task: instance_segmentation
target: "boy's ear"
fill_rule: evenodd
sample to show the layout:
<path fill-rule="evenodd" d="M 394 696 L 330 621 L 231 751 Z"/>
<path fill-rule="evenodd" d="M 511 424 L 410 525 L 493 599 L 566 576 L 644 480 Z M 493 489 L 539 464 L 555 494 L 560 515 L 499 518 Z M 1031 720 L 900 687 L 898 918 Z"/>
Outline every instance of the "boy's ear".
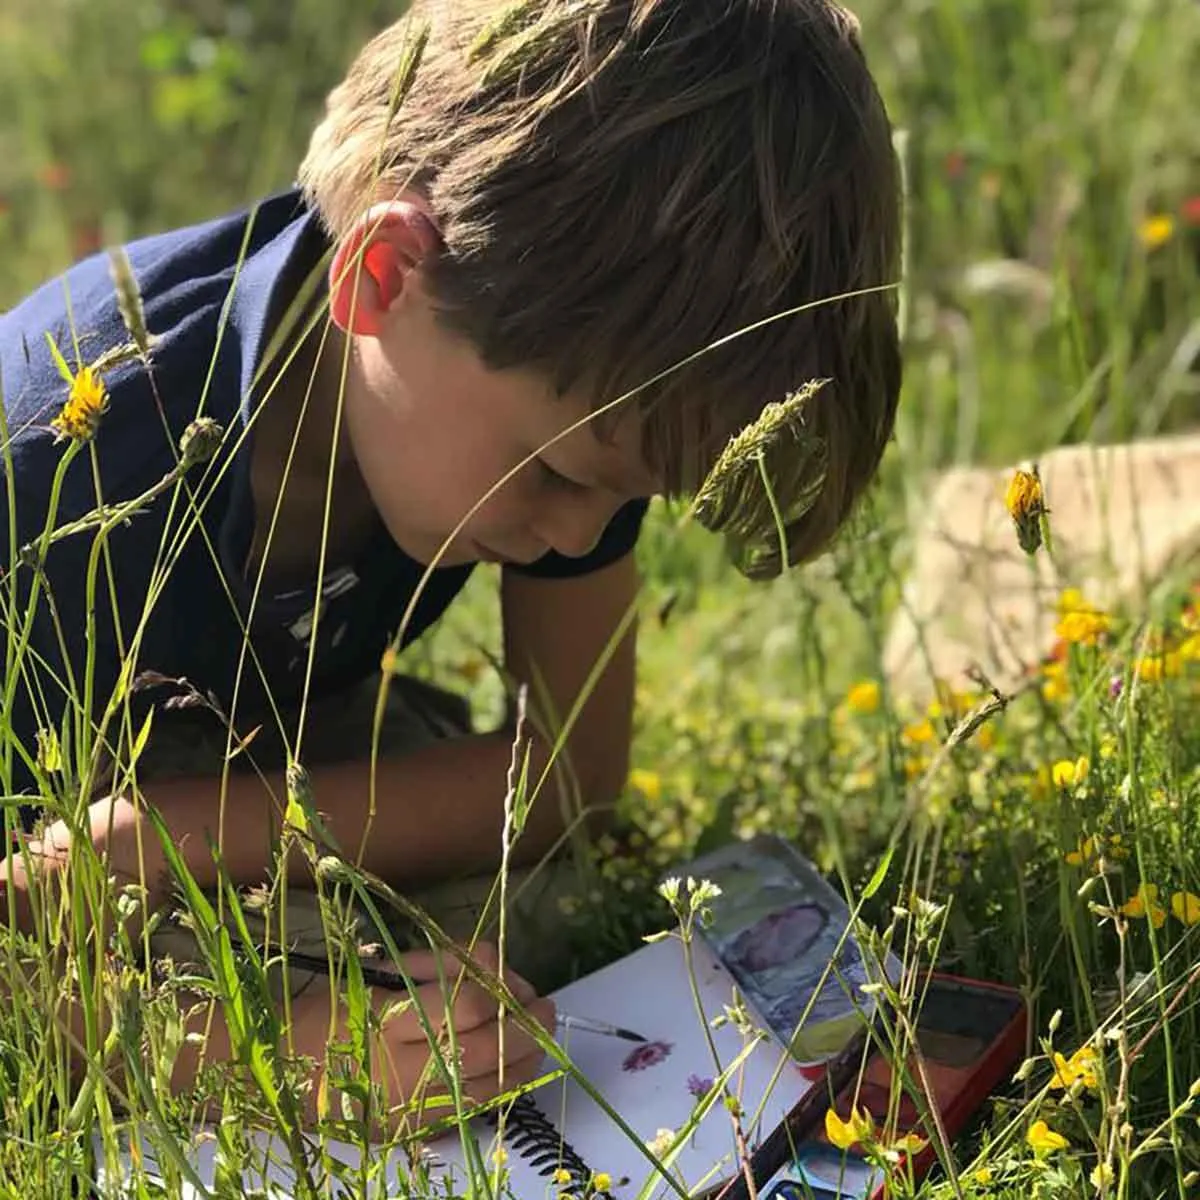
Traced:
<path fill-rule="evenodd" d="M 333 320 L 343 332 L 364 336 L 379 336 L 390 307 L 400 296 L 411 274 L 438 245 L 439 235 L 432 218 L 419 207 L 408 201 L 398 200 L 375 205 L 360 218 L 336 248 L 329 272 L 330 309 Z"/>

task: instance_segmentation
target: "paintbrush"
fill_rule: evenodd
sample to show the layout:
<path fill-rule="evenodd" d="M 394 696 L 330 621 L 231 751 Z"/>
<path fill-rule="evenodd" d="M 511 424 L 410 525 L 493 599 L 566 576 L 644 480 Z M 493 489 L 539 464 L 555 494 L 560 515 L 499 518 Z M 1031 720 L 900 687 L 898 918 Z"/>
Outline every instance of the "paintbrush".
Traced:
<path fill-rule="evenodd" d="M 566 1014 L 556 1010 L 556 1023 L 561 1027 L 644 1044 L 649 1039 L 633 1031 L 606 1022 L 571 1014 Z M 364 963 L 361 967 L 364 982 L 372 986 L 377 986 L 390 990 L 404 990 L 405 984 L 401 976 L 394 972 L 379 969 Z M 325 976 L 330 973 L 330 963 L 326 958 L 297 951 L 287 951 L 286 958 L 288 962 Z"/>

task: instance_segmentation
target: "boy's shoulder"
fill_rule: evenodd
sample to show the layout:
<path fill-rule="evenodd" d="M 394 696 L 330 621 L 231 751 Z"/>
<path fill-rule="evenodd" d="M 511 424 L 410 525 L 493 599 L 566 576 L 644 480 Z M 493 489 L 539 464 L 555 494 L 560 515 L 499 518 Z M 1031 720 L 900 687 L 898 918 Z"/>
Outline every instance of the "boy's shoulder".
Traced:
<path fill-rule="evenodd" d="M 296 191 L 286 191 L 247 208 L 211 220 L 137 239 L 124 246 L 145 311 L 147 328 L 157 337 L 153 364 L 164 406 L 177 410 L 183 423 L 195 416 L 204 391 L 206 412 L 212 404 L 225 411 L 210 412 L 218 419 L 234 417 L 243 399 L 243 384 L 248 387 L 271 312 L 283 300 L 301 243 L 313 243 L 313 253 L 319 255 L 322 242 L 315 220 Z M 77 263 L 36 290 L 0 318 L 0 389 L 14 447 L 30 439 L 53 438 L 47 426 L 64 399 L 64 383 L 47 340 L 51 337 L 73 370 L 89 364 L 131 339 L 119 311 L 109 255 L 103 252 Z M 114 398 L 127 388 L 139 392 L 140 367 L 128 365 L 106 374 L 105 383 Z M 110 405 L 100 442 L 113 442 L 118 428 L 129 423 L 118 405 Z"/>

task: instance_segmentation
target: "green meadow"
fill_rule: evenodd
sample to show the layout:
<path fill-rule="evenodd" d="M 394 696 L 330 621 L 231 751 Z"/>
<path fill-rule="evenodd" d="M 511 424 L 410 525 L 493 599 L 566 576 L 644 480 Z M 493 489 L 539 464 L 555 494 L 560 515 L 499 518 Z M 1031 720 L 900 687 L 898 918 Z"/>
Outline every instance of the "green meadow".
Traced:
<path fill-rule="evenodd" d="M 1009 465 L 1065 444 L 1152 436 L 1200 426 L 1200 6 L 1181 0 L 860 0 L 867 49 L 892 113 L 907 189 L 905 274 L 899 284 L 906 367 L 899 421 L 877 488 L 829 555 L 769 583 L 746 581 L 682 504 L 656 506 L 638 552 L 643 576 L 635 762 L 614 830 L 580 860 L 579 892 L 562 903 L 575 951 L 563 979 L 603 964 L 681 919 L 656 891 L 658 876 L 706 845 L 760 831 L 786 836 L 843 888 L 862 920 L 915 972 L 927 967 L 1015 985 L 1030 1006 L 1027 1058 L 921 1184 L 893 1171 L 895 1197 L 1175 1197 L 1200 1193 L 1200 569 L 1165 578 L 1143 605 L 1102 610 L 1062 577 L 1053 643 L 1024 648 L 1036 668 L 1018 688 L 894 688 L 882 669 L 883 648 L 938 472 L 953 465 Z M 0 311 L 80 256 L 136 235 L 218 215 L 290 182 L 324 94 L 368 35 L 403 6 L 369 0 L 180 0 L 5 0 L 0 16 Z M 172 1095 L 161 1068 L 181 1038 L 173 990 L 137 966 L 123 925 L 136 898 L 113 889 L 97 856 L 84 853 L 71 878 L 76 922 L 6 941 L 0 1033 L 0 1197 L 86 1196 L 96 1177 L 92 1131 L 110 1144 L 133 1117 L 151 1131 L 171 1183 L 163 1194 L 136 1171 L 114 1196 L 178 1195 L 186 1174 L 182 1132 L 199 1111 L 221 1105 L 230 1128 L 257 1118 L 292 1136 L 303 1067 L 286 1058 L 286 1023 L 265 1011 L 213 945 L 213 1000 L 242 1017 L 246 1069 L 207 1072 L 196 1094 Z M 494 578 L 478 570 L 465 599 L 401 667 L 466 694 L 481 726 L 501 712 Z M 84 1007 L 89 1072 L 81 1089 L 69 1081 L 68 994 Z M 88 797 L 53 791 L 54 815 L 77 813 Z M 895 1132 L 879 1127 L 870 1140 L 886 1164 Z M 120 1018 L 102 1037 L 97 1011 L 114 1005 Z M 12 762 L 11 732 L 0 725 L 0 762 Z M 234 1179 L 240 1141 L 222 1141 Z M 89 934 L 112 929 L 112 955 Z M 45 969 L 55 946 L 71 969 Z M 21 645 L 10 621 L 9 670 Z M 1055 495 L 1046 518 L 1053 553 Z"/>

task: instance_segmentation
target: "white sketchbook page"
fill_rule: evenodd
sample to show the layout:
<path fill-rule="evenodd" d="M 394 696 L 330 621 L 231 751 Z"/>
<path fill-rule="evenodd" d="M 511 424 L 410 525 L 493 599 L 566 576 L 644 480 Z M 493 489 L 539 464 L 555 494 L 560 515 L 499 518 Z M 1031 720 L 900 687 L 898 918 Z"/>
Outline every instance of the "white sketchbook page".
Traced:
<path fill-rule="evenodd" d="M 705 945 L 693 945 L 694 967 L 704 1018 L 697 1011 L 680 943 L 674 937 L 646 947 L 554 994 L 560 1011 L 633 1029 L 651 1040 L 646 1046 L 574 1029 L 561 1031 L 560 1039 L 574 1064 L 643 1145 L 654 1141 L 660 1130 L 685 1127 L 712 1080 L 744 1054 L 747 1039 L 730 1023 L 709 1031 L 717 1052 L 715 1061 L 702 1023 L 720 1016 L 733 999 L 732 980 Z M 590 1170 L 610 1175 L 615 1200 L 632 1200 L 648 1180 L 655 1181 L 650 1197 L 671 1196 L 675 1190 L 620 1126 L 573 1078 L 564 1078 L 533 1092 L 533 1101 Z M 771 1132 L 812 1085 L 773 1039 L 764 1039 L 743 1057 L 728 1083 L 744 1110 L 743 1129 L 751 1149 Z M 740 1170 L 731 1116 L 719 1096 L 672 1162 L 672 1174 L 689 1190 L 715 1185 Z M 551 1181 L 552 1161 L 539 1174 L 520 1152 L 519 1123 L 505 1138 L 513 1194 L 523 1200 L 543 1200 L 567 1190 Z"/>
<path fill-rule="evenodd" d="M 554 994 L 560 1011 L 632 1029 L 651 1040 L 648 1046 L 576 1029 L 559 1029 L 559 1038 L 571 1060 L 645 1145 L 663 1129 L 678 1130 L 687 1123 L 697 1104 L 700 1085 L 719 1075 L 697 1010 L 679 941 L 672 938 L 645 947 Z M 650 1177 L 657 1179 L 651 1197 L 669 1197 L 675 1191 L 612 1118 L 571 1078 L 547 1084 L 532 1095 L 538 1108 L 591 1170 L 611 1175 L 615 1200 L 632 1200 Z M 766 1038 L 745 1056 L 728 1082 L 744 1111 L 743 1127 L 751 1148 L 776 1126 L 812 1085 L 774 1039 Z M 738 1170 L 731 1117 L 719 1097 L 673 1161 L 672 1174 L 693 1189 L 718 1183 Z M 279 1141 L 265 1132 L 253 1138 L 260 1164 L 245 1180 L 250 1188 L 264 1188 L 274 1200 L 291 1200 L 294 1180 L 286 1165 L 290 1157 Z M 521 1200 L 550 1200 L 564 1190 L 552 1182 L 553 1165 L 540 1174 L 517 1148 L 520 1138 L 515 1123 L 504 1136 L 511 1192 Z M 693 944 L 694 970 L 705 1016 L 710 1023 L 733 1001 L 733 980 L 705 945 Z M 450 1176 L 432 1194 L 445 1196 L 445 1183 L 460 1193 L 464 1182 L 461 1138 L 455 1134 L 428 1144 Z M 742 1033 L 728 1024 L 710 1031 L 721 1070 L 737 1060 L 746 1046 Z M 216 1151 L 211 1138 L 202 1135 L 190 1162 L 207 1188 L 212 1185 Z M 408 1178 L 407 1157 L 393 1149 L 385 1171 L 389 1192 Z M 487 1166 L 498 1131 L 482 1120 L 473 1125 Z M 359 1163 L 356 1147 L 326 1138 L 325 1152 L 347 1164 Z M 332 1196 L 354 1195 L 351 1176 L 346 1188 L 331 1188 Z M 141 1155 L 149 1168 L 153 1161 L 147 1147 Z M 182 1200 L 193 1200 L 195 1193 L 186 1188 Z"/>

